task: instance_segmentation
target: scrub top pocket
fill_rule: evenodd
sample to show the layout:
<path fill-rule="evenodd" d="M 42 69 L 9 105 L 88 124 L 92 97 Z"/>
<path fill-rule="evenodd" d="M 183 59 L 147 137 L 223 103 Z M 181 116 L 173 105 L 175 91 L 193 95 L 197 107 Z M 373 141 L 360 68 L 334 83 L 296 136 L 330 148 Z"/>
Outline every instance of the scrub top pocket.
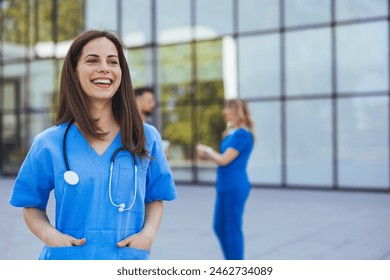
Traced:
<path fill-rule="evenodd" d="M 113 171 L 113 177 L 111 187 L 113 203 L 118 204 L 124 203 L 128 208 L 133 201 L 135 196 L 138 196 L 137 191 L 138 193 L 138 186 L 135 186 L 134 169 L 134 165 L 132 165 L 130 157 L 124 157 L 128 162 L 120 162 L 115 164 Z M 135 207 L 137 203 L 135 203 L 134 206 Z"/>
<path fill-rule="evenodd" d="M 124 247 L 118 249 L 118 260 L 148 260 L 149 258 L 149 252 L 150 251 L 141 249 L 130 247 Z"/>
<path fill-rule="evenodd" d="M 55 247 L 51 247 L 45 246 L 41 253 L 40 257 L 38 258 L 41 260 L 81 260 L 85 259 L 84 248 L 84 246 L 77 246 Z"/>

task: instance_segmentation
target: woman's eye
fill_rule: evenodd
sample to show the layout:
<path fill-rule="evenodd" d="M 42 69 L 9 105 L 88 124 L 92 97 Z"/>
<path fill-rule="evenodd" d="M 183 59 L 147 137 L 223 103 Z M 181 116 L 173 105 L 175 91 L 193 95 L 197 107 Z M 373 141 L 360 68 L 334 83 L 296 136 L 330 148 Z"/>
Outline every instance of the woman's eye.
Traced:
<path fill-rule="evenodd" d="M 109 64 L 116 65 L 118 64 L 118 62 L 114 60 L 113 61 L 109 61 Z"/>
<path fill-rule="evenodd" d="M 90 59 L 86 61 L 89 63 L 95 63 L 98 61 L 95 59 Z"/>

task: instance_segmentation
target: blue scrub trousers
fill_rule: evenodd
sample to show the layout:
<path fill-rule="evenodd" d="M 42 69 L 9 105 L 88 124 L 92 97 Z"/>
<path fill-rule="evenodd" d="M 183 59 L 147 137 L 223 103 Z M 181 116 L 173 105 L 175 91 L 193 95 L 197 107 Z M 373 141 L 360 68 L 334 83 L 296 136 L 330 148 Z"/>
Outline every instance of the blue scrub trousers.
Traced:
<path fill-rule="evenodd" d="M 242 230 L 243 220 L 243 215 L 246 202 L 250 192 L 250 189 L 237 192 L 231 192 L 221 193 L 217 192 L 214 216 L 214 223 L 213 227 L 222 248 L 223 253 L 226 260 L 244 260 L 244 235 Z"/>

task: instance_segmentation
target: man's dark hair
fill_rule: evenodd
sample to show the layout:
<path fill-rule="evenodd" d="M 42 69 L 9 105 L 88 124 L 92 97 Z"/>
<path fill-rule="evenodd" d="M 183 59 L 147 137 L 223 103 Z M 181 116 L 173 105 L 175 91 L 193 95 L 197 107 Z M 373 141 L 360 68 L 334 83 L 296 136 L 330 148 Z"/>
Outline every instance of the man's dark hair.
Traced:
<path fill-rule="evenodd" d="M 152 87 L 148 87 L 146 86 L 144 87 L 139 87 L 134 89 L 135 96 L 141 96 L 146 92 L 150 92 L 154 94 L 154 89 Z"/>

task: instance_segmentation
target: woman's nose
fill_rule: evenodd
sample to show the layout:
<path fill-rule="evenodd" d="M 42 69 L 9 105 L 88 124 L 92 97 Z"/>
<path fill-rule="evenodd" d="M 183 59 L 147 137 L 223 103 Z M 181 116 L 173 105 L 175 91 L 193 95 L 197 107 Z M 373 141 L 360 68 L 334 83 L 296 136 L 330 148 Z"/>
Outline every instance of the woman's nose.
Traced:
<path fill-rule="evenodd" d="M 109 72 L 109 68 L 107 64 L 107 63 L 102 62 L 99 66 L 98 71 L 99 72 L 107 73 Z"/>

